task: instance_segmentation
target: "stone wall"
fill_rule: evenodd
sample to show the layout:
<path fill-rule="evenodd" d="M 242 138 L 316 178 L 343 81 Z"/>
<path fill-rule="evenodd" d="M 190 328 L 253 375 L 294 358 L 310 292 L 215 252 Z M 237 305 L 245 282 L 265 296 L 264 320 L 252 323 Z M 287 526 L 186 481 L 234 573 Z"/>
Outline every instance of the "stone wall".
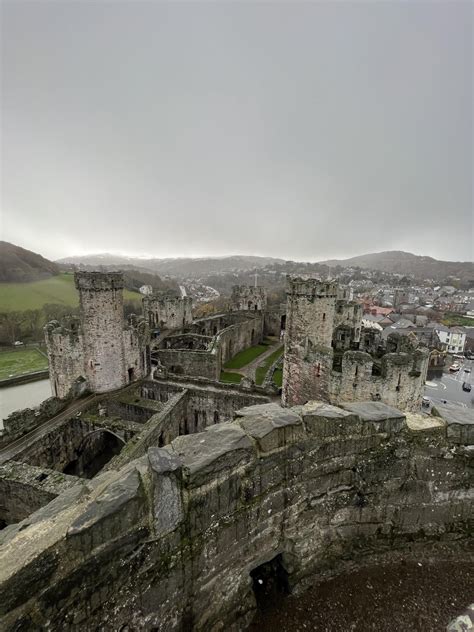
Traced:
<path fill-rule="evenodd" d="M 0 448 L 29 432 L 45 421 L 56 415 L 65 408 L 67 401 L 58 399 L 54 396 L 43 401 L 37 408 L 31 409 L 25 409 L 11 413 L 3 422 L 4 426 L 3 431 L 0 437 Z"/>
<path fill-rule="evenodd" d="M 266 309 L 264 316 L 264 331 L 265 335 L 280 337 L 282 330 L 286 324 L 286 303 L 284 305 L 276 308 Z"/>
<path fill-rule="evenodd" d="M 436 555 L 435 546 L 466 543 L 473 531 L 473 452 L 449 441 L 444 426 L 422 418 L 414 430 L 403 414 L 379 403 L 349 404 L 345 410 L 316 402 L 290 411 L 271 404 L 242 410 L 234 423 L 214 425 L 201 434 L 177 437 L 168 447 L 149 449 L 148 455 L 116 472 L 108 472 L 78 496 L 74 487 L 28 520 L 28 524 L 5 528 L 0 549 L 0 600 L 5 630 L 108 628 L 209 631 L 245 629 L 256 608 L 250 572 L 277 556 L 287 573 L 290 590 L 299 591 L 315 579 L 336 572 L 346 560 L 360 562 L 376 554 L 379 560 L 396 552 Z"/>
<path fill-rule="evenodd" d="M 180 329 L 192 323 L 192 297 L 172 298 L 166 298 L 154 296 L 148 296 L 143 299 L 143 310 L 146 319 L 152 329 Z"/>
<path fill-rule="evenodd" d="M 13 524 L 23 520 L 58 496 L 66 490 L 78 483 L 80 479 L 73 476 L 69 476 L 50 469 L 36 467 L 21 463 L 11 461 L 0 466 L 0 524 Z"/>
<path fill-rule="evenodd" d="M 221 365 L 219 355 L 215 349 L 208 351 L 197 351 L 185 349 L 158 349 L 153 353 L 153 357 L 157 358 L 163 367 L 173 374 L 192 376 L 202 376 L 214 380 L 218 380 L 220 376 Z"/>
<path fill-rule="evenodd" d="M 123 387 L 127 384 L 124 349 L 122 340 L 123 320 L 123 274 L 119 272 L 102 273 L 98 272 L 75 272 L 75 284 L 79 294 L 81 326 L 83 334 L 84 362 L 87 380 L 92 392 L 105 392 Z"/>
<path fill-rule="evenodd" d="M 153 353 L 153 358 L 158 360 L 165 368 L 173 374 L 207 378 L 219 381 L 222 365 L 239 352 L 262 341 L 263 337 L 263 318 L 261 314 L 251 314 L 244 317 L 239 315 L 235 318 L 230 314 L 217 316 L 197 321 L 188 329 L 195 332 L 166 337 Z M 225 325 L 224 329 L 220 328 Z"/>
<path fill-rule="evenodd" d="M 132 315 L 124 328 L 123 318 L 123 274 L 118 272 L 105 273 L 97 272 L 75 272 L 75 285 L 79 291 L 80 319 L 74 319 L 62 326 L 56 321 L 47 324 L 44 330 L 50 370 L 50 379 L 53 391 L 59 397 L 78 396 L 85 388 L 96 394 L 121 388 L 130 382 L 146 376 L 150 370 L 149 347 L 149 331 L 148 326 L 143 318 Z"/>
<path fill-rule="evenodd" d="M 84 362 L 84 344 L 79 321 L 74 319 L 63 325 L 56 321 L 52 321 L 45 326 L 44 330 L 49 366 L 49 372 L 52 391 L 57 398 L 65 398 L 71 395 L 72 386 L 76 380 L 81 378 L 85 379 L 86 373 Z"/>
<path fill-rule="evenodd" d="M 328 400 L 333 359 L 332 341 L 333 337 L 333 327 L 336 304 L 337 288 L 334 283 L 319 281 L 315 279 L 305 279 L 289 277 L 287 285 L 287 308 L 282 396 L 282 402 L 288 406 L 304 403 L 312 399 Z"/>
<path fill-rule="evenodd" d="M 144 318 L 134 315 L 130 315 L 126 328 L 122 331 L 122 335 L 124 354 L 124 359 L 125 379 L 127 383 L 135 381 L 144 378 L 149 374 L 151 369 L 150 354 L 150 334 L 148 326 Z"/>
<path fill-rule="evenodd" d="M 230 326 L 219 332 L 216 339 L 216 343 L 221 363 L 223 365 L 234 356 L 241 351 L 262 342 L 263 338 L 263 319 L 261 315 L 257 315 L 249 318 L 243 321 Z"/>
<path fill-rule="evenodd" d="M 267 301 L 267 296 L 265 288 L 242 285 L 240 286 L 235 286 L 232 288 L 231 305 L 231 309 L 237 311 L 263 311 L 266 309 Z"/>
<path fill-rule="evenodd" d="M 15 461 L 39 467 L 53 469 L 59 472 L 63 472 L 75 461 L 81 458 L 83 451 L 87 448 L 88 458 L 100 457 L 103 447 L 103 430 L 116 436 L 123 445 L 136 434 L 136 428 L 125 424 L 120 420 L 118 424 L 112 419 L 86 414 L 67 419 L 58 426 L 53 427 L 36 440 L 31 442 L 23 449 L 15 455 Z M 93 434 L 96 446 L 90 440 Z"/>
<path fill-rule="evenodd" d="M 415 412 L 419 411 L 428 369 L 429 353 L 428 349 L 421 349 L 411 352 L 387 353 L 381 358 L 380 375 L 373 375 L 374 362 L 370 354 L 359 351 L 348 351 L 344 353 L 342 360 L 342 373 L 333 371 L 330 386 L 330 401 L 334 404 L 356 401 L 381 401 L 388 405 L 399 409 Z"/>

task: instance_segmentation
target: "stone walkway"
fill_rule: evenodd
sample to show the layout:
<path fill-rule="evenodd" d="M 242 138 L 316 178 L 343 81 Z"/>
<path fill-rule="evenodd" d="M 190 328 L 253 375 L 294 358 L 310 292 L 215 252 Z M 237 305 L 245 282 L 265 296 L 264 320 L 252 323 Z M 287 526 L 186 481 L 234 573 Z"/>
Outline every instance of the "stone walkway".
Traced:
<path fill-rule="evenodd" d="M 239 369 L 227 369 L 227 371 L 240 374 L 253 380 L 255 380 L 255 374 L 256 370 L 260 365 L 264 363 L 267 358 L 278 349 L 284 347 L 280 340 L 274 342 L 265 352 L 260 355 L 254 360 L 245 366 Z"/>

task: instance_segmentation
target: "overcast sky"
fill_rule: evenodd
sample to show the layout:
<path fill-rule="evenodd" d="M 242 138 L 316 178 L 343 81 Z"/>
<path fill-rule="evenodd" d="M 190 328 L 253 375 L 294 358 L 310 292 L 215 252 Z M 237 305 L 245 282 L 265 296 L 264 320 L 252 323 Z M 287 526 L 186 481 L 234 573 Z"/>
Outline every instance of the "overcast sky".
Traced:
<path fill-rule="evenodd" d="M 51 258 L 104 251 L 158 256 L 256 254 L 315 261 L 395 248 L 452 260 L 473 259 L 473 48 L 473 3 L 467 2 L 264 2 L 54 2 L 2 2 L 2 186 L 3 238 Z"/>

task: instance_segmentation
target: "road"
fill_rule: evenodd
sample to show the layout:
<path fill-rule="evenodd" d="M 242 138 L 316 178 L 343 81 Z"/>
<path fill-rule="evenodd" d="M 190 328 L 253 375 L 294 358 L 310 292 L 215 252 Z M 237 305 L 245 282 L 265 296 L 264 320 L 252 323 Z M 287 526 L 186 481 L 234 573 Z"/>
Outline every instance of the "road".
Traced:
<path fill-rule="evenodd" d="M 424 394 L 434 403 L 443 403 L 445 401 L 459 405 L 466 408 L 474 408 L 474 378 L 473 374 L 474 368 L 474 362 L 471 360 L 458 361 L 461 366 L 460 370 L 455 373 L 448 372 L 443 374 L 441 378 L 433 378 L 426 382 Z M 472 386 L 471 392 L 463 391 L 462 386 L 463 382 L 469 382 Z"/>

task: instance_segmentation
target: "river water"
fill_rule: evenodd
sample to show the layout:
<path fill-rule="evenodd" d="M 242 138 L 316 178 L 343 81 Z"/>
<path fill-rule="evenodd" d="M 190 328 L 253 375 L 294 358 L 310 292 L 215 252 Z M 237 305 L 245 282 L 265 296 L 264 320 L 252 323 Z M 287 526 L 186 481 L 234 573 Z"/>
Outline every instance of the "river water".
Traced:
<path fill-rule="evenodd" d="M 5 387 L 0 389 L 0 428 L 3 428 L 3 421 L 12 411 L 28 408 L 33 408 L 52 395 L 49 378 L 25 384 Z"/>

